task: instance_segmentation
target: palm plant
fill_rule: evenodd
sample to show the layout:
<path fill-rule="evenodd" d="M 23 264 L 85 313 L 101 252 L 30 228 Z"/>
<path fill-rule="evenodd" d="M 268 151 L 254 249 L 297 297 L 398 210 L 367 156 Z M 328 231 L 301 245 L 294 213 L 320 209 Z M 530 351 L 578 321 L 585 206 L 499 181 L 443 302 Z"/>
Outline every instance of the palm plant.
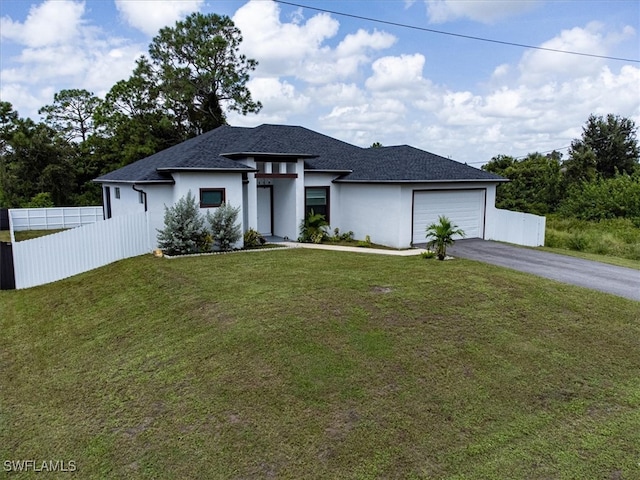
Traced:
<path fill-rule="evenodd" d="M 320 243 L 329 236 L 327 232 L 329 224 L 326 220 L 325 216 L 310 210 L 309 214 L 302 221 L 300 225 L 300 234 L 299 241 L 310 243 Z"/>
<path fill-rule="evenodd" d="M 443 215 L 438 218 L 439 219 L 438 223 L 432 223 L 426 227 L 426 237 L 428 241 L 428 247 L 431 249 L 435 247 L 437 258 L 440 260 L 444 260 L 446 256 L 446 248 L 454 243 L 453 237 L 457 235 L 463 237 L 465 236 L 464 230 L 459 229 L 457 225 L 453 225 L 450 219 Z"/>

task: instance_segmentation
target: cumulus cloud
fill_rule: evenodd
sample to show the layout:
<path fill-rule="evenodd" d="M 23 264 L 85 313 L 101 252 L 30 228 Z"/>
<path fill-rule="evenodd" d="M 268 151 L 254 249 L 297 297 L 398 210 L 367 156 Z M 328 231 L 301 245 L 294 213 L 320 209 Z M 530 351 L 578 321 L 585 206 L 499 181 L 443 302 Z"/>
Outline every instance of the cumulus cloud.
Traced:
<path fill-rule="evenodd" d="M 415 54 L 411 55 L 403 55 L 395 57 L 391 56 L 383 57 L 374 61 L 372 65 L 373 75 L 366 80 L 365 85 L 368 89 L 375 91 L 383 91 L 393 90 L 397 92 L 407 90 L 412 92 L 419 88 L 424 81 L 422 76 L 422 72 L 425 62 L 425 57 L 421 54 Z"/>
<path fill-rule="evenodd" d="M 340 23 L 328 14 L 316 14 L 305 21 L 300 10 L 296 11 L 294 20 L 290 24 L 280 20 L 281 12 L 279 5 L 274 2 L 252 1 L 246 4 L 237 11 L 233 18 L 236 25 L 243 33 L 242 51 L 247 55 L 260 61 L 257 74 L 271 76 L 292 76 L 314 84 L 330 83 L 340 79 L 348 78 L 356 73 L 359 67 L 369 61 L 369 52 L 387 48 L 394 44 L 396 40 L 394 36 L 385 32 L 375 31 L 371 33 L 360 28 L 355 34 L 347 34 L 334 49 L 326 45 L 326 41 L 338 35 Z"/>
<path fill-rule="evenodd" d="M 492 23 L 508 17 L 524 13 L 536 7 L 541 2 L 537 0 L 523 0 L 515 1 L 493 0 L 469 0 L 465 1 L 453 0 L 425 0 L 428 16 L 431 23 L 442 23 L 462 18 L 466 18 L 483 23 Z"/>
<path fill-rule="evenodd" d="M 98 95 L 104 95 L 116 81 L 130 77 L 136 59 L 145 51 L 144 47 L 107 34 L 87 21 L 84 3 L 62 0 L 49 0 L 36 7 L 32 6 L 24 23 L 3 16 L 1 28 L 3 42 L 7 40 L 23 44 L 24 48 L 12 58 L 10 65 L 0 70 L 0 97 L 9 99 L 19 109 L 20 115 L 38 118 L 37 110 L 44 105 L 51 103 L 54 93 L 62 89 L 83 88 L 92 91 Z"/>
<path fill-rule="evenodd" d="M 63 44 L 76 38 L 82 25 L 82 18 L 85 11 L 85 3 L 68 0 L 48 0 L 41 4 L 32 6 L 26 19 L 23 23 L 13 20 L 7 16 L 0 18 L 0 38 L 13 41 L 33 48 L 46 46 Z"/>
<path fill-rule="evenodd" d="M 131 26 L 141 31 L 151 37 L 156 35 L 160 29 L 166 26 L 173 26 L 175 22 L 194 12 L 198 11 L 203 4 L 203 0 L 186 0 L 176 1 L 154 0 L 116 0 L 115 4 L 123 19 Z"/>
<path fill-rule="evenodd" d="M 597 74 L 605 63 L 605 59 L 538 50 L 533 50 L 525 53 L 518 67 L 521 73 L 520 81 L 527 83 L 547 82 L 564 77 L 572 77 Z M 563 31 L 557 36 L 543 43 L 541 47 L 550 49 L 601 55 L 606 55 L 617 44 L 634 36 L 635 32 L 632 27 L 628 26 L 619 31 L 607 31 L 601 22 L 591 22 L 585 28 L 577 27 Z"/>

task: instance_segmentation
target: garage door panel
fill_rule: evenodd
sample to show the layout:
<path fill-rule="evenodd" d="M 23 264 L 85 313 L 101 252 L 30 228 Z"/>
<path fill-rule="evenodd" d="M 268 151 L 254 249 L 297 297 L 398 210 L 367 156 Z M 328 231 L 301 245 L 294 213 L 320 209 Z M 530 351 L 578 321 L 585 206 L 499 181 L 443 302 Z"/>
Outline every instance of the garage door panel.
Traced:
<path fill-rule="evenodd" d="M 440 215 L 444 215 L 465 232 L 467 238 L 482 238 L 484 233 L 484 219 L 485 189 L 478 190 L 434 191 L 414 191 L 413 224 L 413 243 L 422 243 L 426 242 L 426 225 L 437 222 Z"/>

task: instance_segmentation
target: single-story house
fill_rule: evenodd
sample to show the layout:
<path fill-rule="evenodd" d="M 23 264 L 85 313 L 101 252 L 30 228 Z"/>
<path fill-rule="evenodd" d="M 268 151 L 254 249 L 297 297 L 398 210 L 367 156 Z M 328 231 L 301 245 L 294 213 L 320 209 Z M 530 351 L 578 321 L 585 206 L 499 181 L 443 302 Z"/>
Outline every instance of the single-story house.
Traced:
<path fill-rule="evenodd" d="M 225 202 L 241 209 L 240 217 L 243 231 L 253 228 L 266 236 L 278 236 L 294 240 L 298 238 L 300 222 L 311 209 L 325 215 L 332 228 L 339 228 L 341 232 L 353 231 L 356 239 L 364 239 L 368 234 L 373 242 L 399 248 L 425 242 L 425 227 L 444 214 L 465 231 L 467 237 L 488 238 L 487 233 L 495 230 L 494 222 L 498 214 L 495 208 L 496 185 L 507 180 L 494 174 L 407 145 L 375 148 L 361 148 L 302 127 L 266 124 L 254 128 L 223 126 L 97 178 L 102 185 L 105 218 L 147 211 L 153 231 L 163 228 L 164 210 L 191 191 L 199 203 L 203 213 Z"/>

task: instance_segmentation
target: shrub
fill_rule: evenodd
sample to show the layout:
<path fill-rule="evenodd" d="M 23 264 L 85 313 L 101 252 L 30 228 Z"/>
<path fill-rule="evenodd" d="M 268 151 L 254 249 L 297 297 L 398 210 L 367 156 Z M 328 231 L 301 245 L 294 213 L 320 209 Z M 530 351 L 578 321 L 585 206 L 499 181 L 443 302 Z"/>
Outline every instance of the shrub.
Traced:
<path fill-rule="evenodd" d="M 204 220 L 200 214 L 195 199 L 189 190 L 187 195 L 178 200 L 174 206 L 170 207 L 165 207 L 164 222 L 165 228 L 158 231 L 157 240 L 160 248 L 169 255 L 177 255 L 197 253 L 208 250 L 210 243 L 207 232 L 204 225 Z"/>
<path fill-rule="evenodd" d="M 244 237 L 244 248 L 254 248 L 264 244 L 267 241 L 257 231 L 251 228 L 245 232 Z"/>
<path fill-rule="evenodd" d="M 584 182 L 570 189 L 566 198 L 559 208 L 559 212 L 564 216 L 574 217 L 584 220 L 601 220 L 619 217 L 626 218 L 640 217 L 640 174 L 631 175 L 621 174 L 607 179 L 600 178 L 592 182 Z"/>
<path fill-rule="evenodd" d="M 587 249 L 589 243 L 587 235 L 580 232 L 575 232 L 569 236 L 568 241 L 568 245 L 569 249 L 579 251 L 583 251 Z"/>
<path fill-rule="evenodd" d="M 337 242 L 340 241 L 353 241 L 354 233 L 353 231 L 349 231 L 345 233 L 340 233 L 339 228 L 335 228 L 334 230 L 334 234 L 332 238 L 332 240 Z"/>
<path fill-rule="evenodd" d="M 358 247 L 369 248 L 371 247 L 371 243 L 372 243 L 369 235 L 365 235 L 365 240 L 362 240 L 358 241 L 357 245 Z"/>
<path fill-rule="evenodd" d="M 300 236 L 298 240 L 301 242 L 310 243 L 320 243 L 328 237 L 327 229 L 329 225 L 325 218 L 325 216 L 321 214 L 316 214 L 312 209 L 304 220 L 300 223 Z"/>
<path fill-rule="evenodd" d="M 211 226 L 212 237 L 215 243 L 215 247 L 221 251 L 228 251 L 232 250 L 234 245 L 239 241 L 242 236 L 240 224 L 236 223 L 240 211 L 240 207 L 234 207 L 224 202 L 220 207 L 216 208 L 214 213 L 207 212 L 206 218 Z"/>
<path fill-rule="evenodd" d="M 426 251 L 421 253 L 421 257 L 424 259 L 432 259 L 436 257 L 436 253 L 432 251 L 428 250 Z"/>

